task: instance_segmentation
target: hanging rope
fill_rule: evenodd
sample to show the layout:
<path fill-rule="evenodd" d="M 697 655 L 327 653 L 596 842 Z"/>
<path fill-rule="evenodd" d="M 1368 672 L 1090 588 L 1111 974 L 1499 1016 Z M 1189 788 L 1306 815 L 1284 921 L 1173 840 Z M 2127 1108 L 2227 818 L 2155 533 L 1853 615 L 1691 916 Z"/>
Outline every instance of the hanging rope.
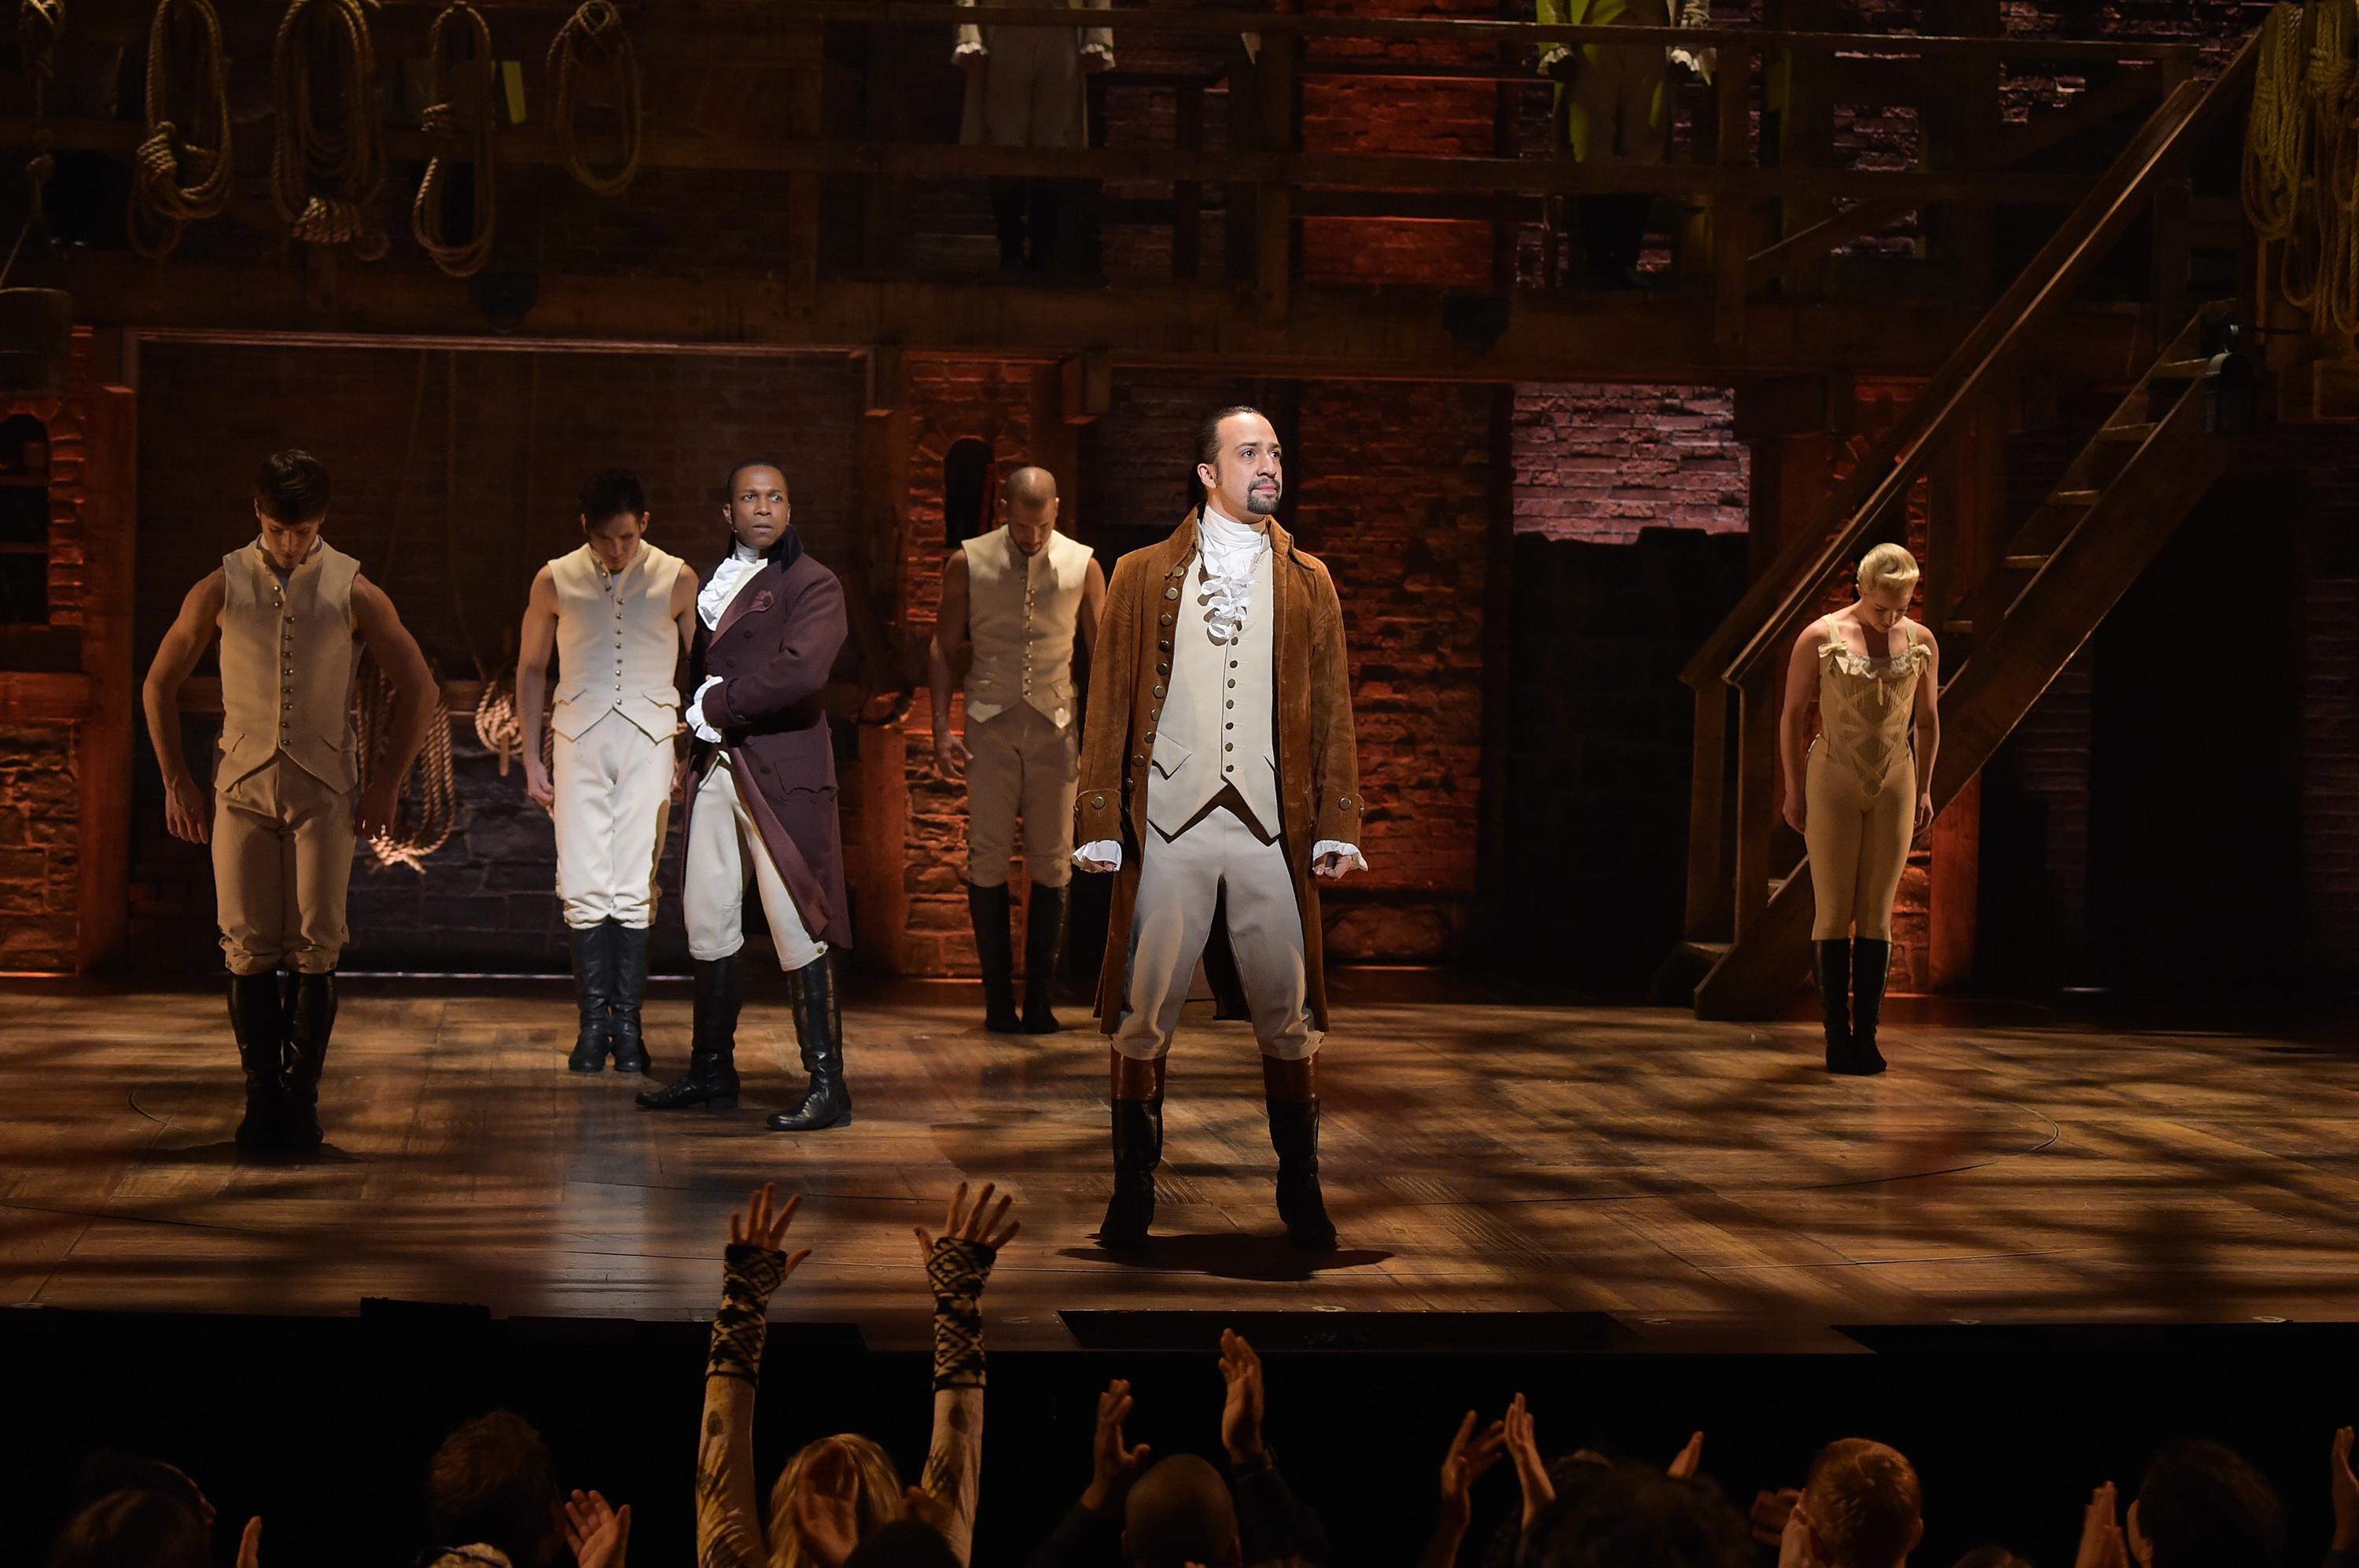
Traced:
<path fill-rule="evenodd" d="M 151 26 L 146 75 L 147 137 L 136 149 L 128 227 L 132 244 L 143 256 L 160 258 L 176 247 L 185 224 L 215 216 L 226 208 L 232 191 L 231 125 L 221 26 L 212 0 L 159 0 Z"/>
<path fill-rule="evenodd" d="M 2244 151 L 2242 194 L 2246 215 L 2262 241 L 2272 242 L 2291 238 L 2299 215 L 2310 118 L 2299 89 L 2303 60 L 2301 6 L 2289 0 L 2279 0 L 2265 20 L 2257 47 L 2258 64 Z"/>
<path fill-rule="evenodd" d="M 610 0 L 585 0 L 553 38 L 547 61 L 546 86 L 549 122 L 557 134 L 565 167 L 575 180 L 597 195 L 620 195 L 628 188 L 638 169 L 641 154 L 641 92 L 639 70 L 632 46 L 623 28 L 621 14 Z M 592 171 L 581 149 L 580 118 L 584 101 L 617 110 L 622 115 L 625 157 L 614 173 L 603 175 Z"/>
<path fill-rule="evenodd" d="M 442 697 L 440 668 L 432 670 L 435 686 L 432 713 L 424 745 L 415 765 L 416 790 L 413 803 L 410 777 L 406 775 L 398 788 L 391 822 L 370 840 L 370 849 L 379 867 L 403 865 L 423 874 L 423 861 L 450 838 L 455 823 L 455 790 L 449 712 Z M 363 787 L 384 766 L 395 726 L 397 689 L 373 659 L 364 656 L 355 683 L 355 733 Z"/>
<path fill-rule="evenodd" d="M 2359 6 L 2352 0 L 2315 0 L 2306 7 L 2284 2 L 2273 7 L 2263 27 L 2253 105 L 2247 123 L 2242 178 L 2244 208 L 2266 247 L 2277 251 L 2272 274 L 2287 301 L 2309 313 L 2313 332 L 2359 332 Z"/>
<path fill-rule="evenodd" d="M 490 256 L 496 218 L 495 158 L 496 67 L 485 18 L 464 0 L 454 0 L 432 23 L 428 38 L 429 103 L 420 124 L 425 134 L 454 144 L 454 152 L 440 152 L 430 160 L 413 203 L 412 226 L 417 242 L 447 275 L 464 278 L 481 269 Z M 455 146 L 473 129 L 470 159 L 473 174 L 471 237 L 464 245 L 451 245 L 444 233 L 446 187 L 455 162 Z M 468 109 L 446 85 L 447 51 L 446 28 L 465 30 L 473 45 L 468 69 L 473 81 L 472 128 L 465 124 Z"/>
<path fill-rule="evenodd" d="M 385 157 L 375 110 L 376 69 L 368 19 L 375 0 L 291 0 L 277 38 L 274 62 L 277 132 L 272 169 L 273 201 L 298 240 L 319 245 L 352 245 L 355 256 L 372 261 L 385 255 L 388 239 L 366 214 L 385 182 Z M 321 52 L 332 57 L 339 79 L 322 103 L 313 82 L 316 56 Z"/>
<path fill-rule="evenodd" d="M 46 87 L 53 71 L 56 48 L 66 24 L 65 0 L 21 0 L 18 19 L 20 57 L 33 81 L 35 154 L 25 168 L 28 187 L 27 218 L 0 270 L 0 282 L 4 282 L 25 240 L 37 224 L 45 227 L 45 189 L 55 169 L 50 151 L 54 136 L 46 121 Z"/>
<path fill-rule="evenodd" d="M 514 670 L 507 668 L 485 683 L 473 719 L 480 742 L 495 755 L 500 777 L 507 777 L 511 761 L 522 754 L 522 735 L 516 700 L 516 686 Z"/>

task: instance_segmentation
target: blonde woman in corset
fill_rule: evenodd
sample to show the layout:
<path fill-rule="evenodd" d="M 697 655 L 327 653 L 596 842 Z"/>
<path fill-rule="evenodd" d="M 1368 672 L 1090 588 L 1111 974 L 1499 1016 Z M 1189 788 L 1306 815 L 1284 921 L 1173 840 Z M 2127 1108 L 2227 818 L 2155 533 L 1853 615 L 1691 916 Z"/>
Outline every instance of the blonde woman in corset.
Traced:
<path fill-rule="evenodd" d="M 1787 822 L 1804 836 L 1816 906 L 1813 937 L 1816 978 L 1824 1011 L 1827 1070 L 1837 1074 L 1874 1074 L 1886 1070 L 1875 1040 L 1890 957 L 1892 911 L 1912 838 L 1933 819 L 1930 782 L 1939 740 L 1939 649 L 1930 631 L 1907 615 L 1919 577 L 1918 563 L 1906 549 L 1887 542 L 1870 550 L 1857 567 L 1857 599 L 1851 606 L 1813 622 L 1797 640 L 1789 663 L 1780 730 Z M 1805 751 L 1808 716 L 1815 695 L 1822 731 Z"/>

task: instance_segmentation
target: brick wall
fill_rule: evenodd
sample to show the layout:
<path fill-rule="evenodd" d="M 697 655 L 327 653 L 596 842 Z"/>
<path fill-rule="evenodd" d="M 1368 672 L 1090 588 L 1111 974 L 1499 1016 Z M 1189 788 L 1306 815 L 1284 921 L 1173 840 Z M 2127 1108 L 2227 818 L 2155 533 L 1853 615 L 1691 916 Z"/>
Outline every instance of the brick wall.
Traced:
<path fill-rule="evenodd" d="M 222 346 L 158 342 L 143 354 L 136 662 L 142 671 L 186 589 L 252 535 L 252 471 L 267 451 L 299 442 L 327 462 L 337 486 L 325 535 L 389 593 L 408 627 L 448 679 L 471 679 L 513 668 L 516 628 L 538 566 L 580 544 L 576 488 L 603 466 L 634 467 L 649 491 L 650 539 L 705 572 L 723 550 L 722 485 L 734 462 L 766 455 L 787 467 L 799 529 L 816 558 L 849 569 L 859 560 L 853 449 L 864 392 L 858 369 L 836 356 L 637 355 Z M 359 857 L 353 884 L 351 966 L 561 969 L 565 939 L 553 892 L 554 848 L 549 818 L 524 796 L 521 768 L 502 777 L 464 715 L 454 725 L 455 833 L 419 873 Z M 143 746 L 136 779 L 136 909 L 145 930 L 206 931 L 213 915 L 209 863 L 164 837 L 157 767 Z M 658 963 L 686 963 L 674 900 L 667 900 L 656 938 Z M 190 757 L 203 758 L 219 720 L 190 719 Z M 179 943 L 192 959 L 211 952 L 206 936 Z M 850 680 L 857 661 L 848 651 L 838 673 Z"/>
<path fill-rule="evenodd" d="M 1516 387 L 1514 417 L 1515 521 L 1516 532 L 1608 543 L 1632 543 L 1643 528 L 1667 527 L 1727 532 L 1745 529 L 1749 453 L 1733 434 L 1733 397 L 1728 388 L 1618 384 L 1538 384 Z"/>
<path fill-rule="evenodd" d="M 74 726 L 70 724 L 0 725 L 0 972 L 69 972 L 76 967 L 78 928 L 77 789 Z"/>

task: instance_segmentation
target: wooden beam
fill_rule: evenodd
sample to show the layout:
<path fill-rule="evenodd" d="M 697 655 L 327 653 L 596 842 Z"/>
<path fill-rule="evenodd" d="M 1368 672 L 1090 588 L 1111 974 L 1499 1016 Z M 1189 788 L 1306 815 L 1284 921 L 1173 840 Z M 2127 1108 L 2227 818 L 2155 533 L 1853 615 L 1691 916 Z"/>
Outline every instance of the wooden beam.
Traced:
<path fill-rule="evenodd" d="M 642 139 L 644 168 L 745 172 L 1083 180 L 1120 182 L 1190 181 L 1352 190 L 1659 194 L 1700 199 L 1722 196 L 1745 200 L 1980 200 L 2069 206 L 2085 196 L 2091 182 L 2083 177 L 1912 170 L 1854 170 L 1816 167 L 1723 169 L 1712 164 L 1615 162 L 1297 152 L 1284 149 L 1212 151 L 1169 148 L 1051 148 L 810 140 L 758 141 L 650 134 Z M 0 117 L 0 147 L 30 147 L 44 128 L 55 147 L 109 152 L 130 161 L 140 139 L 140 125 L 129 121 L 51 118 L 40 128 L 27 116 Z M 497 161 L 510 167 L 555 167 L 563 161 L 556 139 L 546 131 L 505 129 L 497 140 Z M 440 147 L 419 133 L 388 132 L 385 139 L 391 157 L 421 162 Z M 606 147 L 593 136 L 582 144 L 594 161 Z"/>
<path fill-rule="evenodd" d="M 92 678 L 83 672 L 38 672 L 0 671 L 0 723 L 14 724 L 73 724 L 88 720 L 93 713 Z"/>
<path fill-rule="evenodd" d="M 1111 354 L 1103 350 L 1094 350 L 1066 359 L 1061 365 L 1061 415 L 1064 424 L 1088 424 L 1111 410 L 1113 389 L 1113 361 Z"/>
<path fill-rule="evenodd" d="M 1245 363 L 1266 376 L 1483 381 L 1572 379 L 1738 381 L 1795 373 L 1925 376 L 1972 325 L 1971 312 L 1949 306 L 1754 303 L 1741 344 L 1714 343 L 1709 310 L 1681 296 L 1562 291 L 1513 298 L 1507 329 L 1488 353 L 1470 356 L 1447 330 L 1441 292 L 1297 284 L 1283 329 L 1261 321 L 1249 301 L 1213 283 L 1122 289 L 834 281 L 795 297 L 775 278 L 543 275 L 537 305 L 516 331 L 504 332 L 473 310 L 465 286 L 428 269 L 348 268 L 334 311 L 311 309 L 297 269 L 171 261 L 160 267 L 129 256 L 74 251 L 60 265 L 19 263 L 19 282 L 71 289 L 86 322 L 131 327 L 148 338 L 480 348 L 485 350 L 869 354 L 890 324 L 905 353 L 955 352 L 1046 360 L 1103 348 L 1122 365 L 1233 371 Z M 2093 309 L 2063 313 L 2028 351 L 2034 366 L 2079 376 L 2118 375 L 2136 324 L 2122 312 Z"/>

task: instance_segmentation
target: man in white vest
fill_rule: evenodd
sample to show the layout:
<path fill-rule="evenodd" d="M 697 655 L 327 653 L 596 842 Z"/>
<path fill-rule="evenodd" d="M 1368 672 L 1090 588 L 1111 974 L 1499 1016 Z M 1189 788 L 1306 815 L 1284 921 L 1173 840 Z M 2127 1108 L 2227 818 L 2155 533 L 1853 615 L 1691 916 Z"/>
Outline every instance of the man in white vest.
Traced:
<path fill-rule="evenodd" d="M 1067 925 L 1078 745 L 1071 668 L 1076 638 L 1085 651 L 1093 648 L 1106 582 L 1090 549 L 1056 530 L 1060 502 L 1053 476 L 1042 467 L 1023 467 L 1007 476 L 1004 498 L 1006 525 L 966 541 L 945 563 L 938 619 L 929 647 L 934 761 L 944 778 L 964 775 L 968 796 L 968 893 L 991 1032 L 1049 1033 L 1061 1028 L 1051 1008 L 1050 987 Z M 1020 820 L 1028 893 L 1023 1011 L 1015 1007 L 1008 871 Z M 965 733 L 962 740 L 951 723 L 951 655 L 969 637 L 974 650 L 965 686 Z"/>
<path fill-rule="evenodd" d="M 346 895 L 356 840 L 383 833 L 394 818 L 397 788 L 425 742 L 438 693 L 429 664 L 384 593 L 320 537 L 330 502 L 329 473 L 316 457 L 292 450 L 265 461 L 254 500 L 261 534 L 192 588 L 160 645 L 143 688 L 146 718 L 167 789 L 167 825 L 178 838 L 212 844 L 221 938 L 230 975 L 229 1011 L 245 1079 L 245 1114 L 234 1136 L 241 1146 L 315 1149 L 322 1140 L 316 1099 L 337 1005 L 332 975 L 347 939 Z M 178 692 L 218 632 L 223 719 L 210 794 L 198 782 L 184 758 Z M 350 716 L 359 644 L 366 648 L 397 691 L 391 737 L 363 788 Z"/>
<path fill-rule="evenodd" d="M 1020 27 L 986 24 L 960 26 L 952 58 L 968 74 L 960 138 L 963 145 L 1048 148 L 1087 147 L 1085 76 L 1114 68 L 1112 30 L 1103 27 Z M 1071 240 L 1079 236 L 1068 200 L 1075 182 L 1043 179 L 995 178 L 988 181 L 1004 272 L 1072 269 L 1082 263 Z M 1109 9 L 1113 0 L 1061 0 L 1074 9 Z M 982 0 L 984 10 L 1018 0 Z M 977 0 L 956 0 L 972 8 Z"/>
<path fill-rule="evenodd" d="M 580 493 L 583 547 L 547 563 L 534 578 L 520 635 L 517 707 L 527 793 L 552 812 L 557 844 L 557 875 L 576 982 L 581 1024 L 568 1068 L 585 1074 L 603 1071 L 609 1051 L 619 1073 L 648 1072 L 641 1018 L 658 865 L 666 836 L 679 724 L 676 669 L 692 634 L 699 578 L 682 561 L 645 541 L 648 517 L 643 487 L 631 472 L 614 468 L 592 476 Z M 551 648 L 557 654 L 559 676 L 552 713 L 554 777 L 540 757 Z"/>
<path fill-rule="evenodd" d="M 1116 874 L 1098 996 L 1101 1030 L 1111 1038 L 1114 1192 L 1098 1239 L 1111 1248 L 1147 1241 L 1162 1147 L 1165 1063 L 1193 972 L 1221 913 L 1259 1045 L 1277 1175 L 1276 1203 L 1289 1240 L 1309 1247 L 1334 1245 L 1319 1176 L 1318 1053 L 1328 1025 L 1317 884 L 1364 867 L 1350 680 L 1338 597 L 1326 569 L 1274 520 L 1282 489 L 1282 453 L 1269 420 L 1252 408 L 1232 407 L 1210 416 L 1199 434 L 1196 472 L 1205 500 L 1166 541 L 1123 556 L 1110 583 L 1093 673 L 1076 811 L 1079 864 Z"/>

